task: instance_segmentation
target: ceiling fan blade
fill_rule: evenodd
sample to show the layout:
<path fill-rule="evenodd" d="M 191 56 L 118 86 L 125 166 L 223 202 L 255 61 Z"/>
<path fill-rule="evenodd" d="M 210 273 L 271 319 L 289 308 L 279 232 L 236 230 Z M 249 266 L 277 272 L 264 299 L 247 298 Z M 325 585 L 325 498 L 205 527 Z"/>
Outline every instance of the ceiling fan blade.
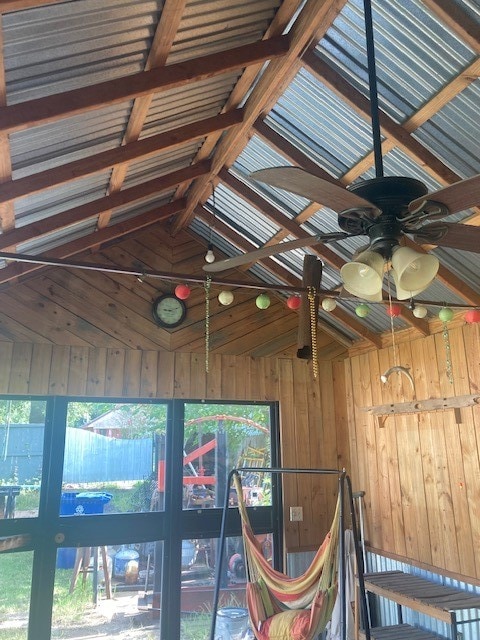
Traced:
<path fill-rule="evenodd" d="M 452 223 L 437 222 L 426 225 L 413 234 L 414 240 L 419 243 L 431 243 L 443 247 L 457 249 L 476 253 L 480 253 L 480 227 L 471 225 Z"/>
<path fill-rule="evenodd" d="M 302 248 L 322 243 L 328 241 L 341 240 L 351 235 L 341 232 L 333 232 L 335 233 L 321 234 L 312 236 L 265 246 L 247 253 L 216 262 L 204 265 L 203 270 L 207 272 L 214 273 L 253 262 L 263 258 L 292 250 L 298 248 Z"/>
<path fill-rule="evenodd" d="M 433 202 L 443 204 L 448 210 L 448 215 L 465 210 L 480 204 L 480 174 L 458 182 L 422 197 L 413 200 L 409 205 L 409 209 L 411 212 L 421 208 L 424 202 Z"/>
<path fill-rule="evenodd" d="M 334 180 L 330 181 L 316 176 L 298 167 L 276 167 L 260 170 L 252 173 L 250 177 L 257 181 L 297 194 L 315 202 L 326 206 L 337 212 L 341 212 L 347 209 L 367 209 L 370 213 L 379 211 L 374 204 L 347 190 L 341 183 Z"/>

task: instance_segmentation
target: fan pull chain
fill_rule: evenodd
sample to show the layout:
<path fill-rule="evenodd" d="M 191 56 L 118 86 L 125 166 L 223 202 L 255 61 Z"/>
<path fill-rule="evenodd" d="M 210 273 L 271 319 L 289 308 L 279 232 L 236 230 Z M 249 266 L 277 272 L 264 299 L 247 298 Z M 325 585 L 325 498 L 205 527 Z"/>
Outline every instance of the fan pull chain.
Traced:
<path fill-rule="evenodd" d="M 449 334 L 448 327 L 446 321 L 443 324 L 443 338 L 445 346 L 446 356 L 446 370 L 447 378 L 450 384 L 454 383 L 452 364 L 451 357 L 451 347 L 449 338 Z"/>
<path fill-rule="evenodd" d="M 397 349 L 395 340 L 394 321 L 393 314 L 390 314 L 390 328 L 392 339 L 393 356 L 394 366 L 397 367 L 398 365 Z M 392 304 L 391 288 L 390 275 L 390 271 L 388 271 L 387 283 L 388 291 L 388 299 L 389 307 L 391 310 Z"/>
<path fill-rule="evenodd" d="M 209 373 L 209 365 L 210 343 L 210 300 L 211 276 L 207 276 L 204 284 L 205 296 L 205 369 L 206 373 Z"/>
<path fill-rule="evenodd" d="M 309 304 L 309 310 L 311 334 L 311 343 L 312 361 L 313 375 L 316 380 L 318 376 L 318 354 L 317 331 L 317 321 L 315 309 L 315 301 L 316 293 L 314 287 L 308 287 L 307 293 Z"/>

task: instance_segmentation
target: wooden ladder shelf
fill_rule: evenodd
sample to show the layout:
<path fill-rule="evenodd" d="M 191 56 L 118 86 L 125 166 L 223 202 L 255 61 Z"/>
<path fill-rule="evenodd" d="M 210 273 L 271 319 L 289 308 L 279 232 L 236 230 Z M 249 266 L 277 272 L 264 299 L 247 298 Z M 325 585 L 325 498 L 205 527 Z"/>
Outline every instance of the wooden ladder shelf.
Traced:
<path fill-rule="evenodd" d="M 398 619 L 398 624 L 386 627 L 378 627 L 371 630 L 371 640 L 438 640 L 439 636 L 431 632 L 422 630 L 403 623 L 402 612 L 403 606 L 444 622 L 450 626 L 451 640 L 457 640 L 459 626 L 480 620 L 480 596 L 451 587 L 436 583 L 417 576 L 398 571 L 368 573 L 364 575 L 365 590 L 397 603 Z M 457 613 L 461 611 L 478 609 L 476 617 L 458 620 Z M 360 637 L 366 638 L 363 632 Z"/>

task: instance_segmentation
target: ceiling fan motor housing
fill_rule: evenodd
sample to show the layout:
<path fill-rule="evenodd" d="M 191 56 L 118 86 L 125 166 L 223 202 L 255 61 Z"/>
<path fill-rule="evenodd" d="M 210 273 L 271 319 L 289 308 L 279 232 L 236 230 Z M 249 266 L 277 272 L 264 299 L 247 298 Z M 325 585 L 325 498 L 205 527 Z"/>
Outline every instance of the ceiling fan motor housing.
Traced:
<path fill-rule="evenodd" d="M 369 236 L 371 242 L 370 248 L 381 254 L 386 260 L 390 259 L 393 247 L 398 246 L 402 233 L 402 219 L 408 212 L 408 206 L 411 201 L 427 194 L 428 190 L 422 182 L 413 178 L 403 177 L 379 177 L 349 186 L 349 190 L 377 206 L 382 212 L 376 219 L 372 220 L 360 212 L 357 220 L 352 219 L 351 212 L 346 216 L 339 215 L 339 227 L 351 233 L 353 225 L 358 225 L 358 231 Z"/>

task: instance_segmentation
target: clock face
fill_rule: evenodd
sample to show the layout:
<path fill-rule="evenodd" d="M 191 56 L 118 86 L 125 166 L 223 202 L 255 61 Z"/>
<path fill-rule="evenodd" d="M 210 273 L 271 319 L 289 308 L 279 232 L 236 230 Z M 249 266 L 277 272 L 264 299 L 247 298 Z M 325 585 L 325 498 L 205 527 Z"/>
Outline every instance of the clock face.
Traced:
<path fill-rule="evenodd" d="M 182 323 L 186 315 L 186 307 L 184 302 L 172 294 L 165 294 L 154 300 L 152 309 L 154 319 L 161 327 L 172 328 L 178 326 Z"/>

